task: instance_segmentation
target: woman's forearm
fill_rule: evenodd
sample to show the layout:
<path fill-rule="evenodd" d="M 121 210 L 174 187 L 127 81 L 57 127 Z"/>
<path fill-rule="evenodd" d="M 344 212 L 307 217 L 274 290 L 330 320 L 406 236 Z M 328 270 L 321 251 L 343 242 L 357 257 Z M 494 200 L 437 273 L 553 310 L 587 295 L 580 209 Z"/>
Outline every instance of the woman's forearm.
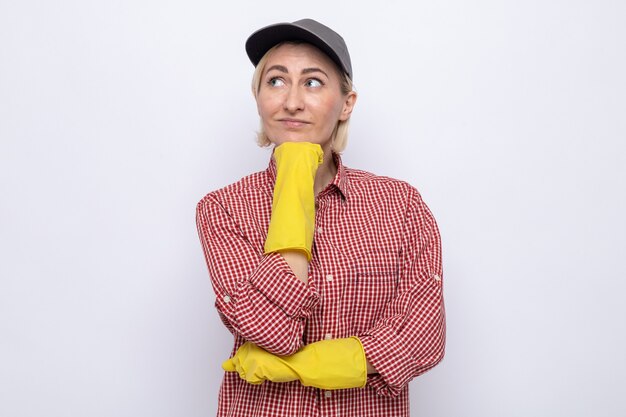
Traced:
<path fill-rule="evenodd" d="M 298 279 L 299 279 L 305 283 L 308 283 L 308 261 L 306 256 L 303 251 L 293 250 L 285 250 L 279 252 L 284 258 Z"/>
<path fill-rule="evenodd" d="M 369 361 L 369 360 L 366 361 L 367 365 L 367 373 L 368 375 L 373 374 L 377 374 L 378 372 L 371 364 Z"/>

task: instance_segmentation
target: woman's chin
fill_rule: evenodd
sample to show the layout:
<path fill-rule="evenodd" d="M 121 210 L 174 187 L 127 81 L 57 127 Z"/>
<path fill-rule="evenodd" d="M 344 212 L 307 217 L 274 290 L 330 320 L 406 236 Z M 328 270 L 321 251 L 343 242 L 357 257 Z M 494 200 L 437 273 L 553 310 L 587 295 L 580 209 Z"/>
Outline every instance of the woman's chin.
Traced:
<path fill-rule="evenodd" d="M 312 139 L 308 137 L 304 136 L 299 136 L 295 137 L 287 136 L 289 137 L 284 137 L 280 139 L 271 139 L 270 137 L 270 141 L 276 146 L 286 142 L 307 142 L 314 143 L 318 144 L 324 148 L 327 141 L 323 141 Z"/>
<path fill-rule="evenodd" d="M 275 140 L 271 140 L 271 142 L 277 146 L 283 143 L 288 142 L 302 142 L 319 143 L 316 141 L 304 138 L 284 138 L 286 139 Z"/>

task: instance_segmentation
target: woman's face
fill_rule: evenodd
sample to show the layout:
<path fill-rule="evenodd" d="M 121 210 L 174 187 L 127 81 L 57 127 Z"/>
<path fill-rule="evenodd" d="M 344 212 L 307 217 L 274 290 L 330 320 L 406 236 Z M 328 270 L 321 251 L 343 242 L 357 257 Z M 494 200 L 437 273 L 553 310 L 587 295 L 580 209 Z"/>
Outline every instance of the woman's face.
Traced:
<path fill-rule="evenodd" d="M 256 98 L 258 110 L 265 133 L 272 143 L 278 145 L 284 142 L 310 142 L 320 144 L 325 151 L 329 150 L 332 133 L 339 120 L 348 120 L 356 99 L 356 93 L 342 94 L 340 87 L 340 74 L 333 61 L 318 49 L 308 44 L 283 44 L 276 48 L 268 58 L 262 74 L 259 90 Z"/>

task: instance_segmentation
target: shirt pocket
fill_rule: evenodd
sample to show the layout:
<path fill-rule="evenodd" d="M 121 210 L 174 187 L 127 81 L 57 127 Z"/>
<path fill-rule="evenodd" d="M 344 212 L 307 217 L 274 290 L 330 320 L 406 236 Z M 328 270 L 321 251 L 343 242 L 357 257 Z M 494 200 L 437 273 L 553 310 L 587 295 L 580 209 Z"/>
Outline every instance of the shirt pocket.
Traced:
<path fill-rule="evenodd" d="M 343 316 L 344 321 L 347 325 L 350 334 L 357 335 L 371 328 L 383 313 L 386 306 L 395 296 L 397 292 L 399 273 L 398 258 L 391 252 L 374 251 L 365 253 L 353 263 L 346 286 L 344 299 L 342 304 Z"/>

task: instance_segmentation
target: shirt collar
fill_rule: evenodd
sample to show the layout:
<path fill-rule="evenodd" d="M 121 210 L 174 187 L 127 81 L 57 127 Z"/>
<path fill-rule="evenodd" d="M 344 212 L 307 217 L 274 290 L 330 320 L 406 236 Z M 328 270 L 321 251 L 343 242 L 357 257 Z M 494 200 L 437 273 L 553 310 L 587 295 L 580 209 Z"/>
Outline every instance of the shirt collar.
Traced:
<path fill-rule="evenodd" d="M 344 200 L 349 196 L 349 181 L 345 167 L 342 162 L 341 156 L 333 151 L 332 155 L 337 167 L 337 172 L 334 178 L 320 194 L 323 195 L 334 191 L 338 191 Z M 272 188 L 272 190 L 276 179 L 276 163 L 272 155 L 268 167 L 266 170 Z"/>

